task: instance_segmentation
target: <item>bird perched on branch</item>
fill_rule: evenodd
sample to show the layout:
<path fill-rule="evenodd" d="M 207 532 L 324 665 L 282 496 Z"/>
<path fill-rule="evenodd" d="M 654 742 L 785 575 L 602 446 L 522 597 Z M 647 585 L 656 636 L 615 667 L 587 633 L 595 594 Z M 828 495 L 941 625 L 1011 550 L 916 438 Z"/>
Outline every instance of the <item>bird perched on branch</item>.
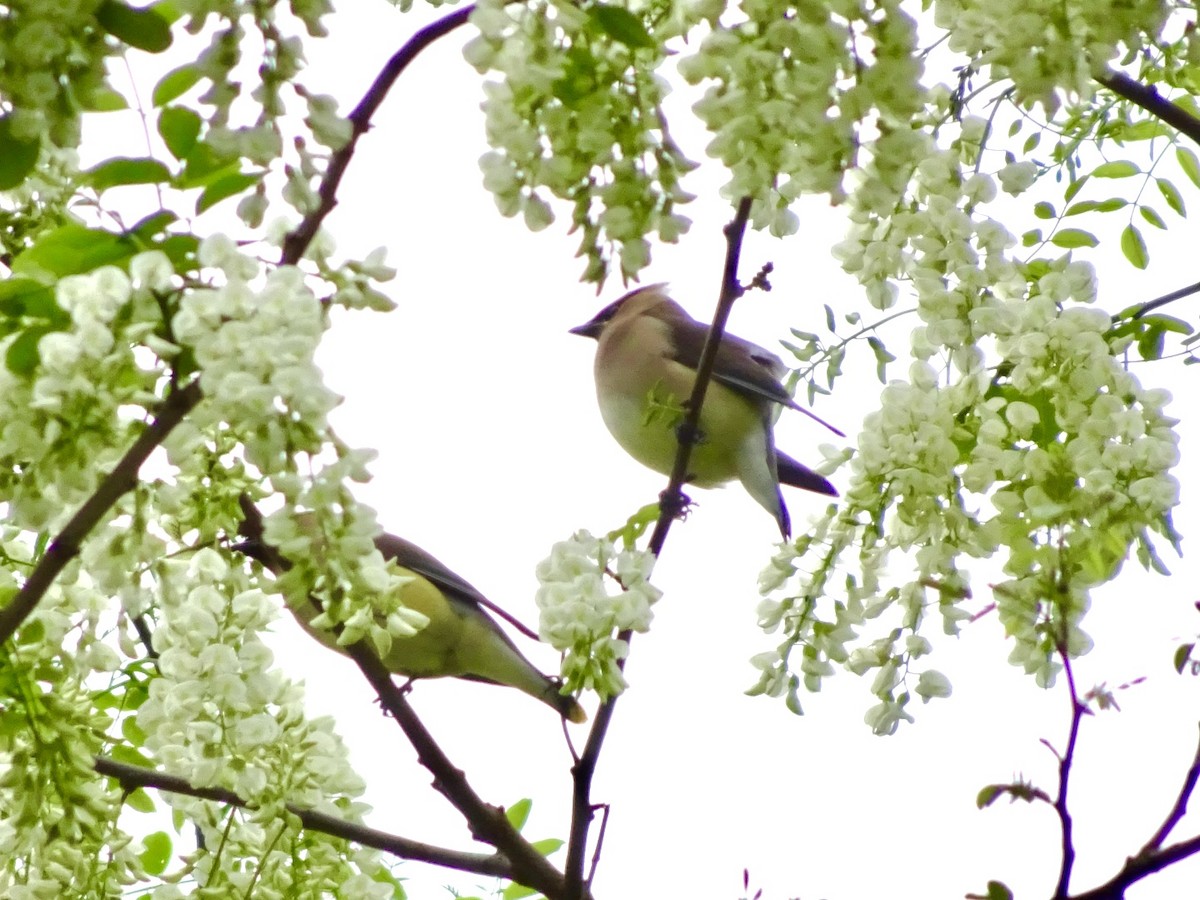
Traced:
<path fill-rule="evenodd" d="M 387 560 L 395 560 L 401 574 L 412 577 L 398 589 L 403 605 L 428 617 L 428 624 L 413 636 L 393 638 L 390 651 L 381 661 L 393 673 L 413 679 L 450 676 L 514 687 L 552 707 L 566 719 L 577 723 L 586 721 L 587 715 L 573 697 L 559 693 L 559 683 L 540 672 L 521 652 L 486 610 L 490 609 L 536 639 L 535 635 L 481 594 L 478 590 L 423 549 L 397 536 L 385 533 L 375 538 L 375 546 Z M 247 539 L 234 546 L 279 575 L 291 564 L 263 540 L 261 515 L 247 499 L 242 504 L 246 516 L 241 529 Z M 289 600 L 288 606 L 300 625 L 325 646 L 342 652 L 333 632 L 310 624 L 321 611 L 318 602 L 310 596 L 303 601 Z"/>
<path fill-rule="evenodd" d="M 677 428 L 681 417 L 662 414 L 672 403 L 677 411 L 691 395 L 709 326 L 696 320 L 668 296 L 664 283 L 638 288 L 605 307 L 587 323 L 571 329 L 571 333 L 598 340 L 594 368 L 597 396 L 604 423 L 621 446 L 638 461 L 660 473 L 671 474 L 678 446 Z M 838 491 L 823 477 L 774 447 L 773 424 L 779 406 L 799 410 L 839 434 L 843 434 L 794 402 L 779 379 L 786 370 L 778 357 L 753 343 L 725 333 L 720 344 L 699 420 L 699 434 L 690 456 L 687 481 L 701 487 L 714 487 L 738 478 L 750 495 L 773 515 L 784 538 L 790 537 L 790 517 L 780 491 L 780 483 L 835 497 Z"/>

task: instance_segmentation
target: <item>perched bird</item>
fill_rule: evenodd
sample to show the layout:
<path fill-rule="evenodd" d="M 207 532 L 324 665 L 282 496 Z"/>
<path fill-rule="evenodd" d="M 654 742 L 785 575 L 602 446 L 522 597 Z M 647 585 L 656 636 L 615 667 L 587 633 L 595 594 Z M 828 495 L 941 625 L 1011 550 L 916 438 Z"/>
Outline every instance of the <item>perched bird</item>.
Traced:
<path fill-rule="evenodd" d="M 484 607 L 519 625 L 475 588 L 423 549 L 395 535 L 381 534 L 374 542 L 385 559 L 395 559 L 401 573 L 413 578 L 399 589 L 402 604 L 427 616 L 428 624 L 413 636 L 393 639 L 390 652 L 381 660 L 391 672 L 414 679 L 452 676 L 514 687 L 554 708 L 563 717 L 575 723 L 586 721 L 587 715 L 574 698 L 559 693 L 559 683 L 540 672 L 519 650 Z M 277 573 L 290 568 L 286 560 L 262 541 L 261 517 L 256 524 L 249 515 L 242 528 L 248 539 L 235 546 Z M 289 609 L 306 632 L 328 647 L 341 651 L 332 632 L 309 625 L 321 610 L 310 597 L 303 603 L 289 602 Z"/>
<path fill-rule="evenodd" d="M 635 289 L 601 310 L 592 320 L 569 331 L 598 341 L 594 370 L 598 401 L 604 422 L 619 444 L 638 461 L 659 473 L 670 474 L 678 448 L 677 425 L 653 410 L 668 399 L 680 406 L 691 396 L 708 326 L 696 320 L 667 295 L 664 283 Z M 774 448 L 773 423 L 780 405 L 799 410 L 842 434 L 795 403 L 779 379 L 785 370 L 780 358 L 753 343 L 725 333 L 720 344 L 699 421 L 699 438 L 690 455 L 688 481 L 702 487 L 716 487 L 737 477 L 751 496 L 774 516 L 784 538 L 790 537 L 790 518 L 780 491 L 780 482 L 833 497 L 838 491 L 823 477 Z"/>

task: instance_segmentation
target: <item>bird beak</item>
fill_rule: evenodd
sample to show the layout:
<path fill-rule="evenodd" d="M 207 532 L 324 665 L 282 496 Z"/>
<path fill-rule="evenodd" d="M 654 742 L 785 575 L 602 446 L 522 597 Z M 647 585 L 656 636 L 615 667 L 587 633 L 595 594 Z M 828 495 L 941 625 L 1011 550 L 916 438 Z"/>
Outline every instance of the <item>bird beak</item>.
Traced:
<path fill-rule="evenodd" d="M 594 319 L 586 323 L 569 329 L 569 333 L 590 338 L 598 339 L 599 335 L 603 328 L 603 323 L 597 321 Z"/>

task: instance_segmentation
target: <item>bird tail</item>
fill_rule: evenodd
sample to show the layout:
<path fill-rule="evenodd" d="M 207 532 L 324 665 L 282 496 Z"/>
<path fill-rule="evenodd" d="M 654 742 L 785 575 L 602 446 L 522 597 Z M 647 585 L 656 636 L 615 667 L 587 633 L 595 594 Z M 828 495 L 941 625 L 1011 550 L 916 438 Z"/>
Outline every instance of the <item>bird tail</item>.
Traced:
<path fill-rule="evenodd" d="M 777 451 L 777 468 L 779 481 L 784 484 L 821 494 L 832 496 L 838 496 L 838 490 L 825 478 L 787 455 Z"/>
<path fill-rule="evenodd" d="M 587 714 L 573 696 L 560 693 L 560 683 L 549 679 L 544 693 L 538 698 L 552 707 L 564 718 L 573 723 L 582 723 L 587 721 Z"/>

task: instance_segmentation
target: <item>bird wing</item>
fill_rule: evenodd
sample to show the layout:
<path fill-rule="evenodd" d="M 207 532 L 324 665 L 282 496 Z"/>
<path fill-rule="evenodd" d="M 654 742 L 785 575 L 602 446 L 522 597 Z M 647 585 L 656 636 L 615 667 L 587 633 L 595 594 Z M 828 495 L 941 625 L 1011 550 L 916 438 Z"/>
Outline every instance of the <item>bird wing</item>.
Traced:
<path fill-rule="evenodd" d="M 785 368 L 778 357 L 761 347 L 734 335 L 724 334 L 717 351 L 713 373 L 714 380 L 752 399 L 760 399 L 790 407 L 798 408 L 779 379 Z M 709 329 L 707 325 L 693 319 L 683 321 L 674 319 L 668 323 L 672 329 L 673 359 L 694 370 L 698 368 L 701 354 Z"/>
<path fill-rule="evenodd" d="M 499 616 L 522 633 L 535 640 L 540 640 L 537 633 L 491 601 L 470 583 L 426 551 L 406 540 L 390 533 L 383 533 L 376 538 L 376 546 L 386 559 L 395 558 L 400 565 L 424 577 L 444 592 L 454 601 L 458 601 L 465 606 L 477 609 L 483 607 Z M 497 629 L 502 636 L 508 637 Z"/>

